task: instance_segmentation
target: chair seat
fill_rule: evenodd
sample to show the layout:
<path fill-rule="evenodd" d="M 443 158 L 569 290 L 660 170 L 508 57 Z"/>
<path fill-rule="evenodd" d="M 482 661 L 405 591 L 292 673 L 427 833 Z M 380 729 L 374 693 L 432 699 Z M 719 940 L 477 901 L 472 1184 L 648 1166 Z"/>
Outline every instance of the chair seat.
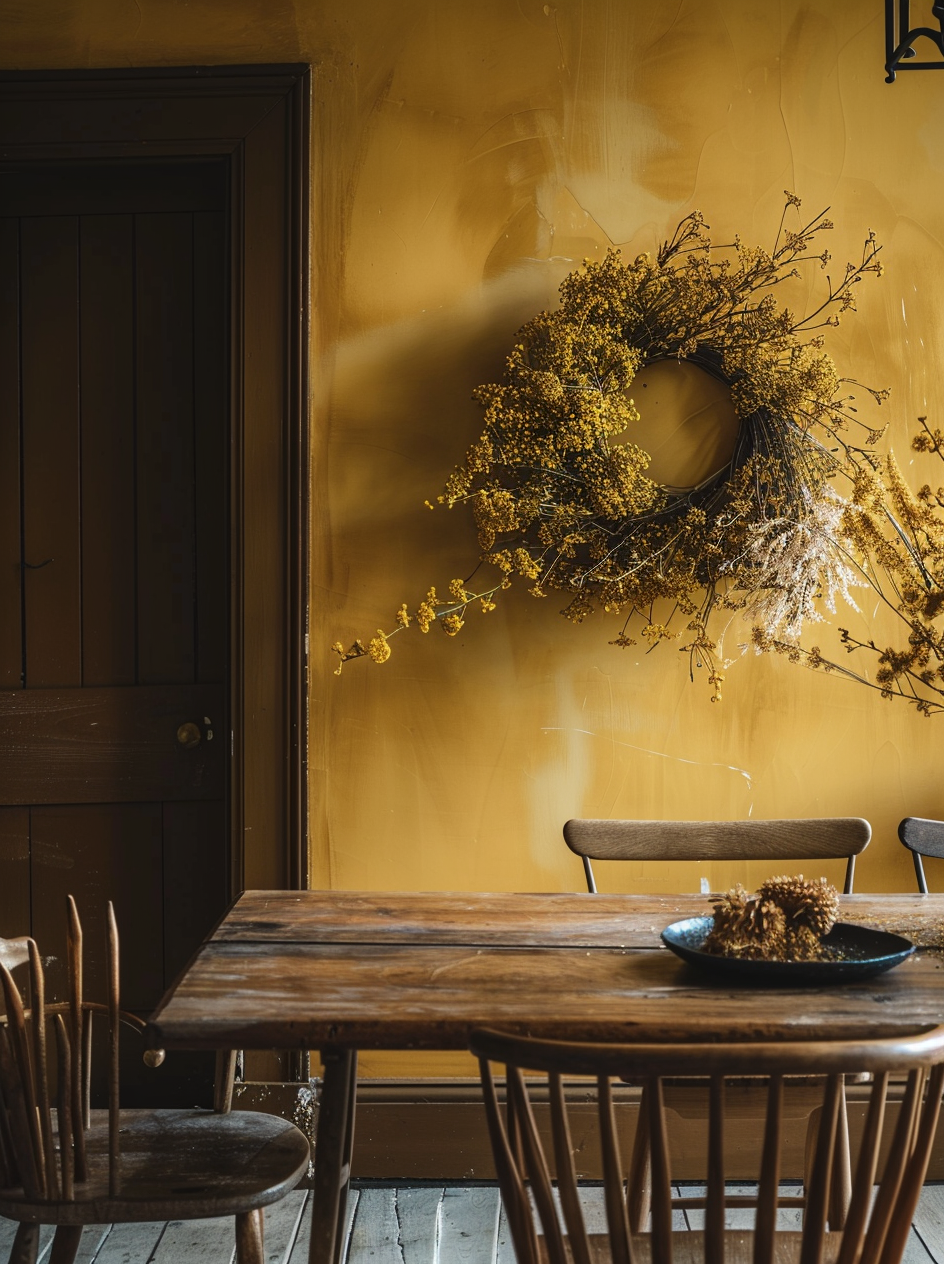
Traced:
<path fill-rule="evenodd" d="M 672 1233 L 673 1264 L 704 1264 L 704 1234 L 701 1230 Z M 724 1264 L 753 1264 L 754 1236 L 750 1231 L 725 1231 Z M 776 1234 L 772 1259 L 773 1264 L 799 1264 L 802 1236 L 801 1232 L 781 1232 Z M 610 1238 L 608 1234 L 589 1234 L 588 1239 L 592 1264 L 611 1264 Z M 647 1234 L 633 1235 L 632 1243 L 634 1264 L 651 1264 L 651 1237 Z M 832 1264 L 837 1257 L 842 1235 L 825 1233 L 822 1264 Z M 538 1241 L 542 1262 L 547 1259 L 544 1237 L 539 1237 Z"/>
<path fill-rule="evenodd" d="M 76 1225 L 212 1217 L 243 1213 L 270 1205 L 290 1191 L 307 1171 L 311 1147 L 303 1134 L 286 1119 L 255 1112 L 234 1111 L 227 1114 L 190 1110 L 130 1110 L 121 1112 L 120 1139 L 120 1184 L 117 1196 L 109 1195 L 108 1164 L 108 1113 L 94 1110 L 86 1140 L 90 1179 L 76 1184 L 74 1203 L 28 1200 L 21 1189 L 0 1190 L 0 1214 L 22 1222 Z"/>

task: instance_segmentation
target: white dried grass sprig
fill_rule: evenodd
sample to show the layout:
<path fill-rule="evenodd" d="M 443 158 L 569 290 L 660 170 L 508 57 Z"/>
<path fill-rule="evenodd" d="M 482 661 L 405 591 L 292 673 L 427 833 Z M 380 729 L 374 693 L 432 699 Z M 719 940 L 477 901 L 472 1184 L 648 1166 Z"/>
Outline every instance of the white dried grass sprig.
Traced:
<path fill-rule="evenodd" d="M 856 509 L 832 488 L 825 488 L 817 498 L 808 497 L 805 514 L 798 518 L 775 517 L 753 525 L 739 571 L 752 574 L 751 590 L 744 607 L 744 617 L 770 637 L 793 643 L 798 642 L 805 623 L 823 623 L 820 604 L 834 614 L 838 597 L 854 610 L 859 610 L 851 590 L 868 586 L 849 562 L 856 552 L 842 525 L 843 515 Z"/>

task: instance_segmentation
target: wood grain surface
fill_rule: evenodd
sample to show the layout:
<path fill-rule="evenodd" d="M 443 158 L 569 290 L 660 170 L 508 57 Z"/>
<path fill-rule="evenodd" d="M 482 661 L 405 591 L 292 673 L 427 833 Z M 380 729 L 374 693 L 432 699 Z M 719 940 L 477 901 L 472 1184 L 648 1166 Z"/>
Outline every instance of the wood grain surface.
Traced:
<path fill-rule="evenodd" d="M 485 1213 L 490 1199 L 497 1198 L 496 1188 L 476 1186 L 414 1186 L 404 1183 L 352 1190 L 341 1256 L 351 1264 L 473 1264 L 516 1264 L 504 1210 L 499 1210 L 497 1240 L 493 1239 Z M 231 1226 L 223 1238 L 218 1220 L 105 1226 L 87 1230 L 77 1258 L 79 1264 L 174 1264 L 232 1264 L 233 1244 Z M 273 1264 L 308 1264 L 309 1192 L 298 1189 L 265 1211 L 266 1258 Z M 905 1264 L 935 1264 L 944 1258 L 944 1187 L 924 1186 L 904 1258 Z M 582 1186 L 578 1192 L 588 1233 L 603 1233 L 606 1228 L 603 1189 L 598 1186 Z M 753 1211 L 732 1207 L 726 1217 L 729 1227 L 748 1230 L 753 1224 Z M 787 1207 L 778 1213 L 778 1230 L 796 1230 L 800 1224 L 799 1211 Z M 703 1212 L 676 1213 L 679 1229 L 703 1229 Z M 0 1219 L 0 1253 L 10 1251 L 16 1225 Z M 52 1230 L 44 1226 L 40 1233 L 39 1257 L 44 1260 Z M 372 1229 L 386 1212 L 380 1245 Z M 729 1196 L 750 1192 L 745 1186 L 731 1186 Z M 783 1194 L 798 1193 L 797 1187 L 783 1187 Z"/>
<path fill-rule="evenodd" d="M 195 677 L 194 484 L 192 216 L 159 212 L 136 215 L 136 483 L 138 683 L 152 685 L 190 681 Z"/>
<path fill-rule="evenodd" d="M 19 226 L 15 219 L 3 218 L 0 222 L 0 548 L 8 562 L 0 570 L 0 688 L 23 688 L 24 680 L 21 605 L 24 567 L 14 563 L 22 560 L 20 463 L 21 447 L 19 366 L 20 260 Z"/>
<path fill-rule="evenodd" d="M 565 824 L 563 831 L 565 842 L 576 854 L 595 859 L 733 860 L 744 859 L 822 859 L 857 855 L 865 849 L 871 838 L 871 826 L 863 818 L 814 818 L 810 819 L 709 821 L 666 821 L 587 819 L 572 819 Z"/>
<path fill-rule="evenodd" d="M 136 533 L 129 528 L 135 514 L 134 418 L 134 224 L 132 215 L 85 214 L 80 226 L 79 265 L 81 288 L 78 321 L 80 356 L 81 422 L 82 642 L 82 684 L 86 686 L 124 686 L 136 684 L 135 573 Z"/>
<path fill-rule="evenodd" d="M 671 921 L 709 910 L 709 899 L 701 896 L 470 895 L 258 892 L 243 896 L 155 1014 L 148 1030 L 151 1044 L 169 1048 L 262 1048 L 463 1049 L 476 1025 L 547 1037 L 604 1040 L 658 1039 L 829 1038 L 910 1033 L 938 1023 L 944 1001 L 944 955 L 922 951 L 892 972 L 861 983 L 829 988 L 758 989 L 719 983 L 689 967 L 659 945 L 659 931 Z M 856 896 L 842 899 L 847 919 L 922 915 L 944 918 L 944 897 Z"/>
<path fill-rule="evenodd" d="M 24 567 L 25 685 L 33 689 L 81 684 L 81 625 L 80 486 L 75 474 L 75 456 L 80 444 L 79 413 L 78 344 L 75 327 L 79 295 L 75 262 L 78 239 L 78 220 L 74 217 L 51 215 L 21 222 L 21 386 L 23 559 Z"/>
<path fill-rule="evenodd" d="M 453 893 L 445 892 L 247 891 L 238 898 L 211 938 L 213 943 L 383 943 L 616 947 L 657 947 L 662 929 L 672 921 L 711 913 L 713 896 L 697 894 L 606 895 L 578 893 Z M 944 923 L 944 901 L 915 894 L 890 896 L 858 895 L 842 896 L 842 918 L 929 918 Z"/>
<path fill-rule="evenodd" d="M 235 1112 L 221 1117 L 206 1111 L 122 1111 L 121 1124 L 122 1161 L 120 1195 L 110 1196 L 107 1159 L 108 1135 L 106 1112 L 93 1111 L 87 1138 L 89 1179 L 76 1185 L 74 1203 L 30 1199 L 21 1189 L 10 1187 L 0 1191 L 0 1215 L 32 1222 L 83 1225 L 232 1215 L 276 1201 L 296 1185 L 310 1157 L 304 1138 L 289 1121 L 257 1112 Z"/>
<path fill-rule="evenodd" d="M 708 898 L 700 895 L 610 896 L 576 894 L 521 894 L 310 892 L 248 891 L 241 895 L 213 936 L 213 943 L 391 943 L 481 945 L 563 945 L 593 947 L 652 946 L 658 944 L 660 931 L 671 921 L 710 912 Z"/>
<path fill-rule="evenodd" d="M 213 799 L 222 795 L 225 770 L 225 743 L 202 742 L 195 748 L 183 748 L 175 739 L 181 723 L 221 715 L 223 694 L 220 684 L 186 684 L 159 688 L 93 688 L 17 690 L 0 694 L 0 803 L 16 804 L 125 802 L 170 799 Z"/>

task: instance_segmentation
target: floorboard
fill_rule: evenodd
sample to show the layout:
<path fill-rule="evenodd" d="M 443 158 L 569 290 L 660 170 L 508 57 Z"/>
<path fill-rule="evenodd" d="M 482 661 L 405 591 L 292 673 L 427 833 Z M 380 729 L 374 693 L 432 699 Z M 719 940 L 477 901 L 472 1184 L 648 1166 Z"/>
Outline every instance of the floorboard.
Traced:
<path fill-rule="evenodd" d="M 926 1250 L 936 1264 L 944 1264 L 944 1186 L 936 1185 L 924 1187 L 914 1219 L 914 1227 Z"/>
<path fill-rule="evenodd" d="M 514 1250 L 504 1208 L 500 1209 L 497 1237 L 496 1264 L 516 1264 Z"/>
<path fill-rule="evenodd" d="M 113 1226 L 109 1225 L 102 1226 L 87 1226 L 83 1232 L 76 1258 L 75 1264 L 95 1264 L 100 1259 L 103 1246 L 109 1237 Z"/>
<path fill-rule="evenodd" d="M 288 1264 L 300 1227 L 300 1223 L 307 1201 L 307 1191 L 297 1190 L 289 1194 L 277 1204 L 265 1210 L 264 1240 L 266 1264 Z"/>
<path fill-rule="evenodd" d="M 438 1264 L 440 1245 L 441 1213 L 445 1192 L 445 1188 L 413 1187 L 397 1189 L 397 1213 L 402 1264 Z"/>
<path fill-rule="evenodd" d="M 496 1188 L 485 1186 L 425 1186 L 371 1187 L 352 1190 L 348 1204 L 342 1258 L 345 1264 L 515 1264 L 513 1247 Z M 75 1264 L 234 1264 L 234 1230 L 231 1218 L 198 1221 L 87 1227 Z M 297 1191 L 266 1212 L 265 1264 L 308 1264 L 310 1193 Z M 924 1187 L 902 1264 L 944 1264 L 944 1184 Z M 586 1186 L 579 1190 L 585 1223 L 589 1233 L 606 1232 L 602 1187 Z M 0 1260 L 8 1258 L 16 1227 L 13 1222 L 0 1218 Z M 703 1211 L 675 1212 L 674 1224 L 677 1229 L 703 1227 Z M 727 1214 L 730 1227 L 750 1227 L 753 1212 L 748 1209 L 733 1209 Z M 49 1264 L 53 1230 L 43 1227 L 38 1264 Z M 801 1219 L 798 1208 L 781 1210 L 779 1228 L 796 1229 Z M 675 1192 L 695 1194 L 700 1191 L 691 1185 Z M 728 1186 L 730 1194 L 747 1192 Z"/>
<path fill-rule="evenodd" d="M 308 1258 L 310 1238 L 310 1195 L 308 1195 L 301 1212 L 296 1235 L 287 1264 L 308 1264 Z M 349 1243 L 352 1225 L 361 1191 L 352 1188 L 349 1192 L 346 1207 L 346 1215 L 343 1239 L 345 1246 Z M 342 1260 L 346 1260 L 346 1255 L 342 1254 Z"/>
<path fill-rule="evenodd" d="M 235 1249 L 235 1236 L 234 1221 L 233 1217 L 169 1222 L 157 1245 L 152 1257 L 153 1264 L 231 1264 Z"/>
<path fill-rule="evenodd" d="M 493 1187 L 447 1187 L 444 1192 L 441 1208 L 441 1225 L 437 1264 L 454 1261 L 458 1264 L 494 1264 L 496 1256 L 500 1205 L 499 1191 Z"/>
<path fill-rule="evenodd" d="M 727 1208 L 726 1213 L 726 1226 L 731 1229 L 752 1229 L 754 1221 L 754 1210 L 749 1208 Z M 800 1208 L 782 1208 L 778 1210 L 777 1223 L 777 1231 L 798 1231 L 802 1226 L 802 1214 Z M 705 1215 L 704 1210 L 684 1210 L 686 1227 L 692 1230 L 703 1230 Z M 725 1191 L 728 1196 L 756 1195 L 756 1185 L 733 1185 L 728 1184 Z M 679 1193 L 688 1196 L 705 1196 L 706 1187 L 687 1184 L 679 1188 Z M 802 1192 L 801 1186 L 780 1186 L 782 1196 L 799 1196 Z"/>
<path fill-rule="evenodd" d="M 902 1258 L 902 1264 L 930 1264 L 931 1257 L 914 1227 L 912 1227 L 905 1248 Z"/>
<path fill-rule="evenodd" d="M 112 1227 L 94 1260 L 94 1264 L 148 1264 L 152 1257 L 165 1228 L 165 1224 L 145 1223 L 143 1224 L 119 1224 Z"/>
<path fill-rule="evenodd" d="M 403 1257 L 400 1248 L 400 1227 L 397 1211 L 397 1188 L 368 1188 L 361 1190 L 353 1220 L 348 1249 L 349 1262 L 370 1260 L 374 1264 L 402 1264 Z"/>

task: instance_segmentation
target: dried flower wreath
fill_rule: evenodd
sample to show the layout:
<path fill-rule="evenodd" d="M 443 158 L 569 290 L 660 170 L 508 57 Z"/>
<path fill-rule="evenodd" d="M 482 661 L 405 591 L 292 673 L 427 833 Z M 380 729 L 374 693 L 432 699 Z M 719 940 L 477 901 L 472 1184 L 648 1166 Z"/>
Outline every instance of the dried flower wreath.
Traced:
<path fill-rule="evenodd" d="M 830 478 L 872 468 L 846 436 L 850 423 L 861 425 L 867 445 L 883 434 L 858 421 L 850 387 L 823 349 L 822 327 L 838 325 L 841 313 L 855 308 L 854 288 L 868 272 L 881 273 L 876 239 L 870 232 L 858 264 L 850 263 L 815 311 L 799 320 L 771 292 L 811 261 L 826 269 L 831 256 L 813 243 L 832 224 L 822 214 L 790 231 L 785 220 L 801 201 L 789 191 L 772 252 L 735 242 L 715 248 L 698 211 L 686 217 L 654 258 L 646 253 L 627 263 L 616 250 L 570 274 L 560 286 L 560 307 L 532 318 L 518 333 L 502 383 L 483 385 L 474 393 L 485 409 L 485 429 L 446 484 L 440 504 L 470 504 L 477 525 L 481 559 L 470 577 L 451 581 L 447 599 L 431 588 L 412 614 L 402 604 L 394 631 L 333 649 L 343 662 L 361 656 L 383 663 L 391 656 L 390 637 L 415 621 L 425 633 L 438 621 L 449 636 L 458 634 L 473 603 L 487 613 L 515 575 L 526 579 L 534 597 L 559 589 L 569 598 L 562 613 L 578 624 L 597 609 L 624 617 L 613 645 L 634 645 L 633 630 L 650 646 L 678 637 L 682 622 L 691 667 L 706 667 L 714 699 L 719 699 L 723 664 L 715 622 L 737 609 L 751 622 L 757 650 L 794 648 L 805 621 L 820 621 L 819 601 L 833 612 L 837 595 L 854 605 L 851 589 L 865 581 L 845 524 L 850 505 L 831 488 Z M 648 454 L 630 440 L 638 415 L 629 391 L 639 369 L 668 358 L 692 362 L 727 385 L 740 423 L 730 465 L 695 488 L 674 490 L 647 478 Z M 469 587 L 482 563 L 498 568 L 495 582 Z M 825 665 L 817 651 L 803 651 L 811 665 Z M 879 404 L 888 394 L 863 387 Z"/>

